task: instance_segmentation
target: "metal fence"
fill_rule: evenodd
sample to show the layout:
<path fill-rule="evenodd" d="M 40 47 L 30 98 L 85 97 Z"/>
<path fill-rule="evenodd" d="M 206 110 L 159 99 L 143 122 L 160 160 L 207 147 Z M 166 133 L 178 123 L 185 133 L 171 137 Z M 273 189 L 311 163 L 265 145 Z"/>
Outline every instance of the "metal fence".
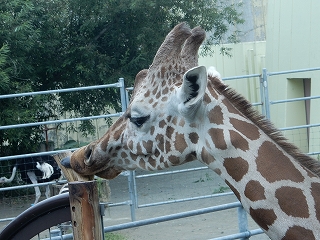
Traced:
<path fill-rule="evenodd" d="M 179 213 L 141 220 L 136 221 L 136 211 L 137 209 L 181 202 L 194 201 L 201 199 L 221 197 L 232 194 L 231 192 L 212 194 L 182 198 L 178 198 L 171 200 L 143 203 L 139 203 L 138 180 L 141 179 L 150 178 L 162 175 L 171 175 L 182 174 L 194 171 L 202 171 L 207 169 L 207 167 L 198 167 L 186 169 L 145 174 L 138 174 L 134 171 L 128 171 L 123 174 L 128 180 L 129 199 L 120 202 L 112 203 L 107 203 L 108 207 L 114 207 L 124 205 L 130 206 L 131 218 L 132 222 L 109 226 L 104 228 L 106 232 L 146 225 L 181 218 L 202 214 L 219 211 L 231 208 L 238 208 L 238 214 L 239 233 L 215 239 L 227 239 L 248 238 L 251 236 L 262 233 L 262 229 L 248 230 L 247 216 L 239 202 L 230 203 L 207 208 Z M 269 92 L 268 81 L 272 76 L 305 72 L 312 71 L 319 71 L 320 68 L 310 68 L 290 71 L 274 72 L 268 72 L 267 69 L 263 69 L 261 74 L 255 74 L 231 77 L 222 79 L 225 81 L 229 81 L 237 79 L 258 79 L 260 84 L 260 101 L 252 104 L 252 105 L 261 107 L 262 114 L 272 121 L 270 109 L 273 105 L 278 104 L 296 101 L 302 101 L 319 99 L 320 96 L 314 96 L 291 99 L 287 99 L 272 101 L 269 98 Z M 4 126 L 0 126 L 0 130 L 56 123 L 68 122 L 110 117 L 118 117 L 125 111 L 128 103 L 128 93 L 132 88 L 125 89 L 124 84 L 124 79 L 120 78 L 118 83 L 113 84 L 90 87 L 74 88 L 58 90 L 17 94 L 4 95 L 0 96 L 0 100 L 4 98 L 18 97 L 42 94 L 49 94 L 63 92 L 77 91 L 111 87 L 116 87 L 120 89 L 120 94 L 122 106 L 122 112 L 113 114 L 85 117 L 33 123 L 21 124 Z M 320 127 L 320 118 L 318 123 L 308 124 L 304 125 L 288 127 L 279 130 L 285 131 L 294 129 L 315 128 Z M 13 159 L 31 156 L 36 156 L 44 153 L 36 153 L 34 154 L 28 154 L 4 157 L 0 157 L 0 162 Z M 0 188 L 0 191 L 8 191 L 14 189 L 25 187 L 33 187 L 34 185 L 27 185 L 12 187 L 6 187 Z M 312 155 L 320 155 L 320 149 L 306 154 Z M 56 154 L 64 150 L 46 152 L 49 154 Z M 5 219 L 0 219 L 0 221 L 8 221 L 13 218 L 7 218 Z"/>

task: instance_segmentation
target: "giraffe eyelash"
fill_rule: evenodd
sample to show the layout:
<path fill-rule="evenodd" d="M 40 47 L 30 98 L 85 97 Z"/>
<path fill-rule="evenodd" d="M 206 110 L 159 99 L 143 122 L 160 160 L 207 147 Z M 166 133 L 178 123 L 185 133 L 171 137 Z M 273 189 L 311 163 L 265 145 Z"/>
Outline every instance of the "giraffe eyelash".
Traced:
<path fill-rule="evenodd" d="M 137 127 L 141 127 L 150 117 L 150 115 L 145 116 L 141 117 L 132 117 L 130 114 L 128 117 L 130 121 L 131 122 L 137 126 Z"/>

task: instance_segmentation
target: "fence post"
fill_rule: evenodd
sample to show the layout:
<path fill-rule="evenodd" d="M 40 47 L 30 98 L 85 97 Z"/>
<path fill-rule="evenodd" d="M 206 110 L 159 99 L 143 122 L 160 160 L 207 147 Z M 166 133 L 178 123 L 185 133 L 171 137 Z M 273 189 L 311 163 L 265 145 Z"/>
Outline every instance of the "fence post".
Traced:
<path fill-rule="evenodd" d="M 124 80 L 124 78 L 119 78 L 118 83 L 119 81 L 120 89 L 120 94 L 121 100 L 122 112 L 125 112 L 127 108 L 126 92 Z"/>
<path fill-rule="evenodd" d="M 136 204 L 136 197 L 134 185 L 135 179 L 135 172 L 133 171 L 127 171 L 128 173 L 127 178 L 128 176 L 128 180 L 129 194 L 131 202 L 130 206 L 131 214 L 131 220 L 134 221 L 136 220 L 135 214 Z M 127 92 L 125 88 L 124 79 L 125 78 L 119 78 L 120 88 L 121 102 L 122 108 L 122 112 L 125 112 L 127 108 L 128 102 L 129 102 L 127 98 Z"/>
<path fill-rule="evenodd" d="M 267 119 L 270 119 L 270 105 L 268 89 L 268 77 L 267 70 L 268 69 L 264 68 L 262 70 L 262 76 L 260 79 L 260 88 L 262 88 L 262 100 L 263 108 L 262 106 L 263 113 Z"/>
<path fill-rule="evenodd" d="M 238 216 L 238 223 L 239 231 L 240 233 L 247 232 L 248 232 L 248 225 L 247 214 L 243 207 L 241 206 L 237 208 Z M 242 238 L 242 240 L 246 240 L 250 238 Z"/>
<path fill-rule="evenodd" d="M 73 229 L 73 235 L 75 240 L 103 240 L 102 227 L 100 215 L 100 210 L 98 192 L 97 181 L 91 181 L 89 182 L 69 182 L 69 196 L 71 212 L 72 223 Z"/>

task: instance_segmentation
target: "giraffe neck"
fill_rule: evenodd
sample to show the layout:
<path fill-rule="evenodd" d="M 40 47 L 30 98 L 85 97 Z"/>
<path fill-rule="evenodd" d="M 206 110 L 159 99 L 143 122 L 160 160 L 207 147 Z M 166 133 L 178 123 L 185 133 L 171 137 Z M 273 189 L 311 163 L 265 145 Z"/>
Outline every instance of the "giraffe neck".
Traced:
<path fill-rule="evenodd" d="M 283 149 L 284 141 L 280 136 L 274 137 L 269 136 L 275 130 L 259 117 L 254 119 L 246 117 L 236 106 L 239 100 L 235 103 L 230 97 L 222 94 L 210 86 L 213 82 L 208 82 L 209 91 L 205 98 L 208 122 L 204 124 L 205 142 L 201 150 L 200 160 L 221 176 L 234 192 L 252 218 L 274 239 L 282 239 L 285 235 L 286 239 L 319 239 L 320 231 L 312 233 L 312 229 L 320 229 L 320 210 L 314 206 L 320 204 L 320 180 L 318 175 L 304 163 L 312 160 L 306 157 L 300 162 L 295 159 L 289 149 Z"/>

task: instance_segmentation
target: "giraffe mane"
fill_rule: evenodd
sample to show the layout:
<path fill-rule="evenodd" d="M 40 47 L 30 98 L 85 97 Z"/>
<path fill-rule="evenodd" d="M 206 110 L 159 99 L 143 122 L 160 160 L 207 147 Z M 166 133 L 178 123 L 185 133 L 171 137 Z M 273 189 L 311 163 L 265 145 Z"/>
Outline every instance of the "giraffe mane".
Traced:
<path fill-rule="evenodd" d="M 320 162 L 304 154 L 294 145 L 288 142 L 288 141 L 283 135 L 272 123 L 253 108 L 250 102 L 246 100 L 243 96 L 231 88 L 224 84 L 221 80 L 216 77 L 209 76 L 209 80 L 212 82 L 214 87 L 217 91 L 228 99 L 232 105 L 255 124 L 275 142 L 286 152 L 294 158 L 300 164 L 308 169 L 319 177 L 320 177 Z"/>

